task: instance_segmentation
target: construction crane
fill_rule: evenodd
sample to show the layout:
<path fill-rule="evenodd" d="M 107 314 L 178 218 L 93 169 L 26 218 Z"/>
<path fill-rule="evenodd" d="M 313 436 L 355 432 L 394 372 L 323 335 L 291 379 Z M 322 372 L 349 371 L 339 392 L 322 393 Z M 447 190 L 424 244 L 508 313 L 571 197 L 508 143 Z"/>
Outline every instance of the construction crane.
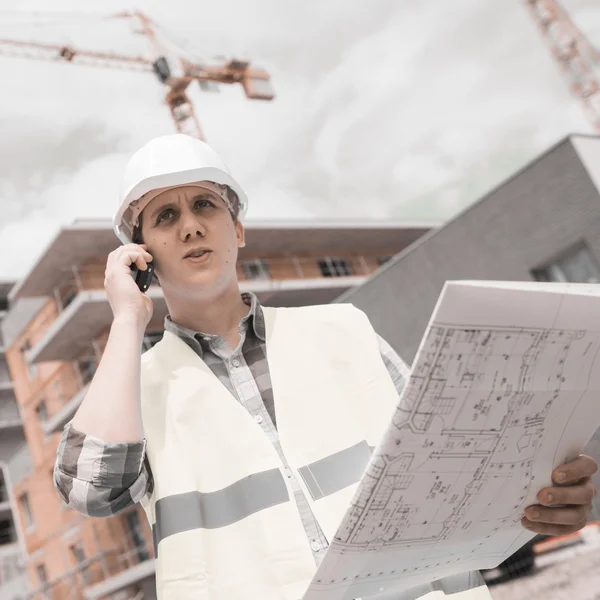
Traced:
<path fill-rule="evenodd" d="M 216 84 L 241 84 L 248 99 L 272 100 L 274 96 L 268 73 L 262 69 L 252 68 L 249 61 L 234 59 L 227 60 L 211 65 L 194 63 L 180 54 L 175 56 L 175 64 L 169 61 L 166 49 L 159 39 L 157 23 L 140 11 L 127 11 L 105 16 L 104 19 L 129 19 L 140 27 L 134 32 L 146 36 L 152 47 L 153 55 L 152 59 L 139 56 L 129 56 L 111 52 L 101 52 L 79 49 L 69 45 L 51 44 L 0 38 L 0 55 L 57 62 L 62 61 L 69 63 L 98 67 L 153 72 L 165 89 L 165 100 L 178 132 L 188 134 L 203 140 L 205 137 L 195 113 L 194 106 L 187 93 L 187 89 L 191 82 L 197 81 L 203 90 L 209 90 Z"/>
<path fill-rule="evenodd" d="M 548 46 L 555 61 L 566 77 L 571 91 L 580 102 L 595 131 L 600 133 L 600 85 L 594 68 L 600 64 L 600 53 L 587 39 L 556 0 L 525 0 L 526 5 Z"/>

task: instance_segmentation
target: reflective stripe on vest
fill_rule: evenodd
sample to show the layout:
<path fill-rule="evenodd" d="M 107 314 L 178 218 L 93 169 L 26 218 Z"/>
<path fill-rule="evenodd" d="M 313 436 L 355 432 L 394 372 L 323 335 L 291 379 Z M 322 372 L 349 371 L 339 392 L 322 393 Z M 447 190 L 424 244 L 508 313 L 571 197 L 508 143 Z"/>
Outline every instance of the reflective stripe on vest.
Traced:
<path fill-rule="evenodd" d="M 288 490 L 279 469 L 273 469 L 251 475 L 215 492 L 203 493 L 196 491 L 164 497 L 155 502 L 156 523 L 152 526 L 155 553 L 158 557 L 158 546 L 161 540 L 169 536 L 193 529 L 214 529 L 230 525 L 264 509 L 289 501 Z M 358 444 L 298 469 L 314 500 L 333 494 L 357 482 L 363 474 L 371 455 L 371 449 L 365 440 Z"/>
<path fill-rule="evenodd" d="M 235 523 L 254 513 L 289 500 L 288 489 L 278 468 L 251 475 L 215 492 L 203 493 L 196 491 L 173 495 L 157 500 L 155 508 L 157 522 L 153 526 L 153 536 L 156 554 L 160 540 L 172 535 L 193 529 L 215 529 Z"/>
<path fill-rule="evenodd" d="M 371 456 L 371 448 L 364 439 L 362 442 L 303 467 L 299 471 L 313 499 L 316 500 L 332 494 L 359 481 L 366 467 Z"/>

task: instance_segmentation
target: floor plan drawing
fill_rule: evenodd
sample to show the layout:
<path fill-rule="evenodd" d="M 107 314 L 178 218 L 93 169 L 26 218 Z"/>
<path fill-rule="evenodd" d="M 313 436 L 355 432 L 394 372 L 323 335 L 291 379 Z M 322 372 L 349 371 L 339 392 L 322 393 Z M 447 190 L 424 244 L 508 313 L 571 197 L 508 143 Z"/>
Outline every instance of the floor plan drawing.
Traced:
<path fill-rule="evenodd" d="M 407 387 L 382 442 L 376 449 L 355 494 L 354 498 L 305 599 L 352 599 L 396 586 L 400 589 L 464 571 L 495 566 L 533 536 L 519 525 L 525 507 L 534 503 L 538 490 L 550 484 L 551 469 L 579 453 L 600 422 L 600 409 L 594 400 L 600 391 L 600 317 L 595 316 L 582 327 L 580 312 L 554 290 L 546 292 L 547 283 L 536 290 L 497 288 L 460 282 L 447 284 L 420 347 Z M 600 314 L 600 298 L 589 293 L 578 295 L 571 288 L 563 296 L 580 301 L 589 314 Z M 538 313 L 533 320 L 521 304 L 525 294 Z M 502 311 L 496 309 L 502 294 Z"/>

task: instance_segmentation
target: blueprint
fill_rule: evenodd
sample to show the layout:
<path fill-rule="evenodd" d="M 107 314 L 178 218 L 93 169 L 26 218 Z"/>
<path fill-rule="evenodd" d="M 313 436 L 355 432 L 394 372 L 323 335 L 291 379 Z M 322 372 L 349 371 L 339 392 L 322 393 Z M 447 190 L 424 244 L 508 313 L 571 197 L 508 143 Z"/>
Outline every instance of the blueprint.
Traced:
<path fill-rule="evenodd" d="M 445 284 L 413 364 L 411 375 L 386 432 L 372 456 L 346 514 L 303 600 L 346 600 L 395 593 L 464 572 L 496 566 L 534 536 L 519 524 L 525 508 L 536 503 L 536 494 L 550 483 L 553 468 L 579 455 L 600 424 L 600 285 L 457 281 Z"/>

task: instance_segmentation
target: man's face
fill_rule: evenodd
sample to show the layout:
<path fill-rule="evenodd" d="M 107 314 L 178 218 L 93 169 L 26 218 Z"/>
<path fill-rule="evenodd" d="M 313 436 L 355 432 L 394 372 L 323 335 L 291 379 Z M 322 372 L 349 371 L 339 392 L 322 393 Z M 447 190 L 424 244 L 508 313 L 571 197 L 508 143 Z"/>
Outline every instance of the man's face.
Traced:
<path fill-rule="evenodd" d="M 235 222 L 223 200 L 213 192 L 194 186 L 182 186 L 165 191 L 153 199 L 143 210 L 141 218 L 143 239 L 154 259 L 155 269 L 164 293 L 190 297 L 212 295 L 230 286 L 237 279 L 236 268 L 238 249 L 244 245 L 244 229 L 240 222 Z M 201 258 L 184 258 L 191 250 L 203 248 L 209 251 Z"/>

